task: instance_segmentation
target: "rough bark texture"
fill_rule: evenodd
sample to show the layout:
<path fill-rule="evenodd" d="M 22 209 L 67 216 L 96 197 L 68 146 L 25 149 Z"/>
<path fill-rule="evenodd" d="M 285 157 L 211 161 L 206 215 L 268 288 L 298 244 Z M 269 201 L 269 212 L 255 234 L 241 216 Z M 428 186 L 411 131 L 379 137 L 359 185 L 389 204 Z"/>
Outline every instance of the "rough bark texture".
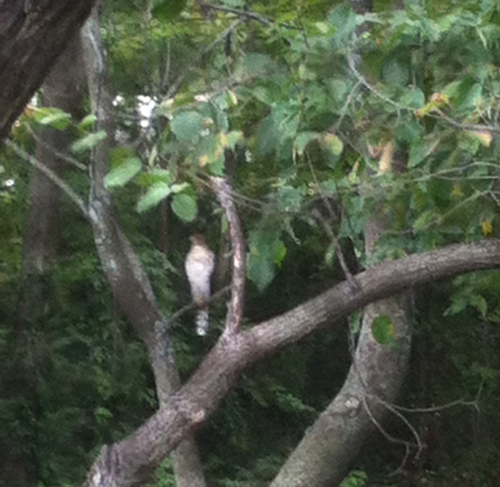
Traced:
<path fill-rule="evenodd" d="M 95 0 L 0 0 L 0 87 L 0 139 L 7 135 L 12 124 L 22 111 L 35 91 L 40 85 L 50 69 L 67 46 L 69 41 L 79 29 L 89 14 Z"/>
<path fill-rule="evenodd" d="M 380 400 L 392 403 L 396 398 L 406 373 L 410 353 L 411 335 L 411 327 L 410 304 L 408 294 L 399 294 L 370 304 L 364 308 L 362 325 L 353 363 L 347 378 L 340 392 L 307 432 L 304 438 L 293 452 L 270 487 L 331 487 L 339 485 L 348 472 L 364 441 L 375 428 L 375 423 L 380 424 L 388 411 Z M 380 345 L 374 338 L 372 332 L 372 323 L 377 317 L 383 315 L 388 316 L 394 325 L 398 348 Z M 374 217 L 367 224 L 365 231 L 365 245 L 368 256 L 373 253 L 377 241 L 387 226 L 383 217 Z"/>
<path fill-rule="evenodd" d="M 104 177 L 108 171 L 109 153 L 114 135 L 112 97 L 108 75 L 107 61 L 100 34 L 98 15 L 94 12 L 83 29 L 83 38 L 86 69 L 93 111 L 97 117 L 97 129 L 106 131 L 108 137 L 94 149 L 92 169 L 93 189 L 90 200 L 90 214 L 97 250 L 112 292 L 122 311 L 131 322 L 143 340 L 149 353 L 154 374 L 160 409 L 165 405 L 169 398 L 179 387 L 180 383 L 168 324 L 157 305 L 151 285 L 133 248 L 122 231 L 115 219 L 111 197 L 104 185 Z M 177 487 L 205 487 L 203 471 L 194 437 L 188 436 L 178 446 L 174 455 L 174 470 Z"/>
<path fill-rule="evenodd" d="M 140 486 L 150 477 L 153 470 L 176 446 L 187 434 L 191 433 L 214 412 L 220 402 L 233 386 L 243 369 L 312 333 L 326 324 L 338 322 L 356 310 L 372 302 L 426 283 L 481 269 L 491 269 L 500 267 L 500 240 L 492 239 L 484 242 L 449 246 L 439 250 L 411 256 L 405 259 L 385 262 L 357 275 L 359 291 L 355 293 L 347 282 L 342 283 L 286 313 L 263 323 L 233 337 L 222 337 L 187 383 L 174 395 L 169 398 L 164 408 L 155 414 L 131 435 L 118 443 L 105 447 L 90 470 L 85 486 L 114 487 Z"/>

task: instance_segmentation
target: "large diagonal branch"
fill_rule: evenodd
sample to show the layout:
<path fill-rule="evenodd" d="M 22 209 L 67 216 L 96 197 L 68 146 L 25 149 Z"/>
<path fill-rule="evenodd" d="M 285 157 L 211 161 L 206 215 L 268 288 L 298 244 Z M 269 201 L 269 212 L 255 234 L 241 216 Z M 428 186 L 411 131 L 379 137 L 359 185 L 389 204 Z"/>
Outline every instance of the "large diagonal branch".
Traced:
<path fill-rule="evenodd" d="M 94 0 L 0 0 L 0 140 L 7 135 L 12 124 L 20 114 L 59 56 L 90 13 Z"/>
<path fill-rule="evenodd" d="M 233 386 L 243 369 L 265 357 L 273 354 L 328 324 L 338 323 L 352 312 L 374 301 L 416 286 L 473 271 L 500 267 L 500 240 L 494 239 L 478 243 L 454 245 L 439 250 L 413 255 L 401 260 L 388 261 L 357 275 L 359 291 L 355 293 L 346 281 L 286 313 L 258 325 L 248 331 L 220 340 L 190 379 L 175 396 L 170 398 L 163 409 L 155 414 L 142 426 L 121 442 L 105 447 L 91 470 L 85 486 L 118 487 L 140 486 L 152 473 L 161 460 L 188 434 L 206 420 Z"/>

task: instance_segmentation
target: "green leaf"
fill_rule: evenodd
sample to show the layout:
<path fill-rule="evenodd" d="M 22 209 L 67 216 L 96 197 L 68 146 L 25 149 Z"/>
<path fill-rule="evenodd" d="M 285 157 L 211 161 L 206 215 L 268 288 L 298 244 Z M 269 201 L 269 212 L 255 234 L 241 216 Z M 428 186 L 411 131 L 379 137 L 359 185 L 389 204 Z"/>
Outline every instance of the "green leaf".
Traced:
<path fill-rule="evenodd" d="M 332 134 L 327 134 L 322 137 L 322 142 L 331 153 L 335 156 L 339 156 L 342 152 L 343 148 L 343 144 L 341 140 L 336 136 Z"/>
<path fill-rule="evenodd" d="M 406 89 L 400 97 L 399 102 L 403 105 L 409 108 L 417 109 L 423 107 L 425 104 L 425 96 L 423 92 L 419 89 Z"/>
<path fill-rule="evenodd" d="M 169 185 L 163 182 L 158 182 L 149 187 L 145 194 L 141 197 L 137 205 L 137 212 L 142 213 L 157 205 L 164 199 L 171 194 L 171 189 Z"/>
<path fill-rule="evenodd" d="M 249 53 L 244 57 L 243 62 L 237 69 L 236 73 L 240 76 L 250 76 L 255 77 L 264 75 L 271 65 L 271 57 L 265 54 L 255 53 Z"/>
<path fill-rule="evenodd" d="M 297 136 L 295 140 L 295 149 L 298 155 L 301 156 L 304 152 L 305 149 L 309 142 L 310 142 L 318 137 L 318 134 L 315 132 L 302 132 L 297 134 Z"/>
<path fill-rule="evenodd" d="M 249 253 L 247 259 L 247 271 L 249 279 L 254 283 L 261 292 L 268 286 L 275 276 L 275 267 L 272 262 L 257 254 Z"/>
<path fill-rule="evenodd" d="M 171 129 L 181 143 L 187 144 L 189 143 L 196 144 L 199 139 L 203 127 L 204 119 L 202 115 L 195 111 L 186 111 L 178 114 L 171 120 Z"/>
<path fill-rule="evenodd" d="M 249 279 L 254 282 L 261 292 L 268 286 L 275 276 L 276 267 L 280 266 L 286 254 L 286 247 L 280 238 L 281 232 L 280 224 L 276 217 L 272 216 L 262 221 L 259 227 L 250 233 L 249 240 L 250 251 L 247 257 L 247 271 Z"/>
<path fill-rule="evenodd" d="M 302 202 L 302 195 L 300 189 L 289 186 L 285 186 L 280 189 L 278 195 L 278 205 L 280 210 L 287 211 L 298 211 Z"/>
<path fill-rule="evenodd" d="M 180 14 L 187 4 L 187 0 L 153 0 L 153 6 L 152 13 L 154 17 L 159 19 L 163 21 L 172 19 L 173 18 Z"/>
<path fill-rule="evenodd" d="M 63 130 L 67 128 L 71 122 L 71 115 L 58 108 L 43 108 L 36 111 L 34 117 L 37 122 L 42 125 L 51 127 L 58 130 Z"/>
<path fill-rule="evenodd" d="M 90 115 L 85 116 L 79 124 L 78 123 L 78 128 L 81 130 L 88 130 L 93 128 L 97 119 L 97 117 L 93 114 L 88 114 Z"/>
<path fill-rule="evenodd" d="M 423 212 L 418 216 L 413 225 L 414 230 L 420 230 L 424 228 L 434 219 L 435 215 L 435 211 L 433 210 L 428 210 Z"/>
<path fill-rule="evenodd" d="M 473 133 L 462 131 L 458 132 L 458 145 L 461 149 L 470 153 L 473 155 L 476 154 L 479 149 L 480 145 L 480 141 Z"/>
<path fill-rule="evenodd" d="M 234 150 L 235 147 L 237 143 L 243 141 L 244 137 L 243 136 L 243 132 L 239 131 L 232 131 L 228 133 L 227 133 L 223 139 L 224 147 Z"/>
<path fill-rule="evenodd" d="M 224 154 L 224 150 L 226 139 L 226 135 L 223 133 L 219 133 L 214 135 L 209 135 L 203 138 L 197 148 L 197 161 L 199 166 L 203 167 L 207 166 L 212 174 L 217 175 L 222 175 L 223 173 L 225 159 Z"/>
<path fill-rule="evenodd" d="M 73 144 L 71 148 L 72 152 L 77 153 L 81 153 L 87 150 L 90 150 L 96 146 L 100 141 L 104 140 L 107 136 L 105 131 L 101 131 L 89 134 L 82 138 L 78 140 Z"/>
<path fill-rule="evenodd" d="M 275 126 L 274 120 L 272 116 L 268 116 L 262 124 L 257 137 L 257 157 L 265 157 L 270 155 L 276 150 L 278 141 L 279 141 L 278 133 Z"/>
<path fill-rule="evenodd" d="M 190 187 L 190 185 L 189 184 L 184 182 L 184 183 L 177 184 L 173 184 L 171 187 L 172 193 L 179 193 Z"/>
<path fill-rule="evenodd" d="M 122 164 L 114 168 L 105 176 L 104 181 L 105 187 L 109 189 L 110 188 L 120 187 L 124 185 L 134 177 L 138 173 L 139 173 L 142 167 L 142 163 L 140 159 L 136 157 L 133 157 L 128 159 Z"/>
<path fill-rule="evenodd" d="M 396 59 L 391 59 L 384 64 L 383 72 L 383 76 L 386 82 L 391 85 L 404 86 L 408 83 L 409 79 L 409 71 L 408 67 Z"/>
<path fill-rule="evenodd" d="M 194 198 L 189 195 L 182 193 L 178 194 L 174 194 L 171 205 L 172 209 L 177 216 L 182 220 L 189 222 L 193 221 L 196 217 L 198 211 L 197 204 Z"/>
<path fill-rule="evenodd" d="M 147 187 L 152 185 L 155 183 L 162 182 L 168 185 L 171 183 L 171 178 L 170 171 L 164 169 L 159 168 L 155 169 L 152 169 L 146 172 L 141 173 L 137 179 L 138 184 L 143 187 Z"/>
<path fill-rule="evenodd" d="M 479 295 L 475 295 L 472 300 L 472 301 L 474 305 L 480 312 L 484 319 L 486 316 L 488 307 L 487 302 L 483 296 Z"/>
<path fill-rule="evenodd" d="M 425 144 L 423 140 L 418 140 L 411 146 L 410 153 L 409 162 L 408 164 L 409 168 L 413 168 L 419 165 L 426 157 L 427 153 Z"/>
<path fill-rule="evenodd" d="M 388 346 L 392 348 L 397 348 L 398 346 L 397 341 L 395 337 L 395 329 L 394 325 L 392 321 L 388 316 L 384 315 L 380 315 L 372 322 L 372 333 L 375 340 L 380 344 L 384 346 Z"/>

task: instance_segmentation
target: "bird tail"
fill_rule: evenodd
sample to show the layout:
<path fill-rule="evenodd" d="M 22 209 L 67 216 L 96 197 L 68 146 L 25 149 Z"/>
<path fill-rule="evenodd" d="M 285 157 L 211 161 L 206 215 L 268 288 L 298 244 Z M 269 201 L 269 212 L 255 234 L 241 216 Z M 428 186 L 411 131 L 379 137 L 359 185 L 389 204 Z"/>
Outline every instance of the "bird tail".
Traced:
<path fill-rule="evenodd" d="M 196 316 L 196 321 L 195 319 L 197 330 L 196 329 L 197 333 L 199 336 L 204 336 L 207 334 L 209 325 L 209 316 L 208 309 L 203 308 L 198 310 Z"/>

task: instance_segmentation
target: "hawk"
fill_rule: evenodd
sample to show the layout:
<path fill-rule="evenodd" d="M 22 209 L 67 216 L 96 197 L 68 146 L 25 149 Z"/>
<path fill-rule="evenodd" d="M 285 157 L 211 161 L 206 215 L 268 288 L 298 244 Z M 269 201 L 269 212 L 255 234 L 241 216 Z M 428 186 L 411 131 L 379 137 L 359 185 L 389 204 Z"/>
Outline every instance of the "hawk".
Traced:
<path fill-rule="evenodd" d="M 215 267 L 215 255 L 208 246 L 204 237 L 199 234 L 193 234 L 190 238 L 192 244 L 185 261 L 185 268 L 188 280 L 190 285 L 192 298 L 197 308 L 196 321 L 197 334 L 203 336 L 207 334 L 209 324 L 208 305 L 210 297 L 210 280 Z"/>

